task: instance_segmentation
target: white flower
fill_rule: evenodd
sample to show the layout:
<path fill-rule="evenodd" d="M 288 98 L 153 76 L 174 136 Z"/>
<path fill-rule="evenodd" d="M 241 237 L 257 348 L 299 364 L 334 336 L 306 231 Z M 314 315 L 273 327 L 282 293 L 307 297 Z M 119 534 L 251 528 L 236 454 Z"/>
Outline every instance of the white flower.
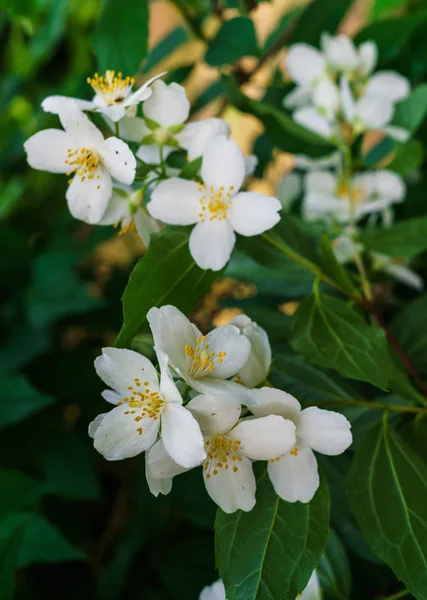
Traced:
<path fill-rule="evenodd" d="M 310 103 L 315 86 L 327 77 L 327 66 L 325 58 L 321 52 L 314 48 L 304 43 L 298 43 L 290 47 L 285 59 L 285 66 L 291 78 L 298 86 L 285 98 L 285 105 L 289 108 L 306 105 Z"/>
<path fill-rule="evenodd" d="M 381 97 L 391 103 L 395 104 L 406 98 L 410 92 L 410 85 L 408 80 L 403 76 L 393 71 L 379 71 L 370 78 L 367 84 L 366 91 L 366 96 L 372 96 Z"/>
<path fill-rule="evenodd" d="M 105 140 L 102 134 L 73 101 L 64 103 L 59 115 L 64 131 L 57 129 L 49 129 L 38 132 L 26 141 L 24 145 L 28 162 L 35 169 L 56 173 L 74 174 L 67 191 L 66 196 L 70 212 L 75 218 L 91 223 L 98 223 L 102 217 L 112 195 L 112 178 L 129 185 L 133 182 L 135 176 L 136 160 L 128 145 L 114 136 Z"/>
<path fill-rule="evenodd" d="M 192 161 L 201 156 L 202 156 L 210 142 L 216 137 L 220 135 L 227 137 L 230 135 L 230 126 L 223 119 L 217 118 L 211 118 L 187 124 L 182 131 L 178 133 L 175 137 L 181 147 L 188 151 L 188 160 Z"/>
<path fill-rule="evenodd" d="M 342 110 L 345 119 L 352 127 L 355 133 L 358 134 L 370 129 L 383 129 L 391 120 L 394 113 L 394 105 L 391 99 L 385 95 L 371 94 L 362 95 L 358 100 L 354 99 L 348 80 L 343 76 L 340 81 Z"/>
<path fill-rule="evenodd" d="M 88 82 L 92 87 L 95 93 L 93 100 L 89 101 L 76 98 L 72 98 L 77 104 L 80 110 L 85 111 L 89 111 L 100 112 L 114 122 L 117 122 L 127 114 L 131 117 L 135 116 L 136 105 L 150 97 L 152 92 L 149 86 L 154 81 L 166 73 L 162 73 L 153 77 L 147 81 L 136 91 L 132 93 L 132 89 L 135 79 L 129 76 L 123 78 L 121 72 L 117 73 L 111 70 L 107 70 L 105 76 L 99 76 L 96 72 L 93 78 L 88 78 Z M 50 113 L 59 114 L 64 104 L 71 99 L 63 96 L 49 96 L 42 103 L 43 110 Z"/>
<path fill-rule="evenodd" d="M 249 340 L 233 324 L 219 327 L 210 332 L 205 336 L 176 308 L 172 306 L 164 306 L 160 308 L 152 308 L 146 316 L 153 334 L 155 347 L 168 356 L 171 368 L 195 390 L 202 393 L 227 394 L 233 397 L 237 403 L 249 403 L 253 395 L 241 385 L 227 380 L 236 374 L 247 363 L 251 347 Z"/>
<path fill-rule="evenodd" d="M 236 143 L 220 135 L 212 140 L 203 156 L 201 171 L 204 184 L 177 178 L 173 178 L 160 183 L 154 192 L 147 208 L 153 217 L 168 224 L 183 225 L 197 224 L 190 236 L 190 251 L 197 265 L 203 269 L 221 270 L 228 261 L 235 243 L 235 232 L 245 236 L 257 235 L 273 227 L 280 219 L 278 212 L 282 207 L 278 199 L 253 192 L 238 192 L 245 177 L 245 162 L 242 152 Z"/>
<path fill-rule="evenodd" d="M 361 44 L 357 50 L 351 38 L 343 34 L 333 37 L 326 32 L 322 36 L 321 44 L 328 66 L 338 74 L 345 74 L 352 79 L 363 78 L 371 73 L 377 62 L 378 53 L 376 44 L 370 40 Z"/>
<path fill-rule="evenodd" d="M 317 108 L 308 106 L 295 110 L 292 116 L 295 121 L 304 127 L 312 131 L 318 135 L 327 139 L 331 139 L 336 131 L 336 124 L 334 119 L 329 119 L 318 112 Z"/>
<path fill-rule="evenodd" d="M 305 178 L 304 213 L 306 218 L 310 220 L 321 218 L 328 218 L 341 223 L 349 223 L 352 210 L 356 221 L 368 214 L 384 211 L 394 203 L 400 202 L 404 199 L 406 188 L 402 178 L 398 175 L 388 170 L 380 170 L 372 172 L 368 172 L 357 175 L 352 178 L 350 189 L 347 183 L 339 180 L 336 176 L 329 172 L 315 171 L 308 173 Z"/>
<path fill-rule="evenodd" d="M 162 81 L 156 81 L 152 87 L 152 93 L 149 99 L 144 102 L 144 116 L 158 124 L 163 128 L 167 128 L 176 125 L 184 124 L 188 117 L 190 108 L 190 104 L 184 88 L 180 85 L 174 82 L 168 85 Z"/>
<path fill-rule="evenodd" d="M 224 585 L 222 580 L 218 580 L 211 585 L 204 587 L 202 591 L 199 596 L 199 600 L 226 600 L 226 594 Z"/>
<path fill-rule="evenodd" d="M 271 388 L 262 388 L 253 392 L 259 402 L 251 406 L 251 411 L 258 417 L 275 414 L 292 420 L 296 427 L 296 445 L 288 454 L 278 456 L 269 462 L 268 469 L 269 476 L 276 492 L 280 497 L 290 502 L 300 501 L 306 503 L 312 499 L 319 485 L 319 478 L 316 458 L 313 451 L 328 455 L 337 455 L 342 453 L 352 444 L 352 436 L 349 422 L 342 414 L 313 407 L 307 408 L 301 411 L 300 403 L 291 395 L 279 390 Z"/>
<path fill-rule="evenodd" d="M 384 271 L 400 282 L 413 288 L 418 291 L 422 291 L 424 287 L 423 279 L 414 271 L 407 266 L 407 261 L 377 253 L 371 253 L 371 257 L 373 261 L 373 269 Z"/>
<path fill-rule="evenodd" d="M 182 406 L 182 399 L 167 367 L 167 358 L 159 352 L 158 355 L 161 374 L 160 381 L 155 368 L 147 358 L 131 350 L 108 348 L 104 348 L 101 356 L 95 360 L 95 370 L 103 381 L 115 391 L 107 390 L 103 397 L 108 401 L 118 405 L 106 415 L 101 415 L 89 426 L 89 433 L 94 439 L 94 447 L 108 460 L 119 460 L 137 455 L 151 448 L 156 441 L 160 430 L 163 444 L 174 461 L 185 468 L 191 468 L 201 463 L 205 456 L 202 436 L 198 425 L 191 413 Z"/>
<path fill-rule="evenodd" d="M 98 223 L 100 225 L 113 225 L 117 228 L 120 224 L 119 236 L 135 229 L 140 236 L 144 244 L 148 246 L 150 239 L 150 234 L 160 231 L 160 226 L 146 211 L 143 205 L 143 190 L 134 191 L 128 186 L 120 185 L 115 185 L 111 199 L 103 216 Z"/>
<path fill-rule="evenodd" d="M 197 419 L 203 433 L 207 457 L 203 465 L 203 475 L 206 488 L 210 496 L 221 508 L 224 512 L 231 513 L 237 510 L 250 511 L 255 504 L 255 495 L 256 483 L 252 468 L 252 460 L 268 460 L 272 457 L 288 452 L 295 444 L 295 427 L 292 422 L 276 415 L 271 415 L 261 418 L 252 418 L 240 421 L 241 406 L 234 404 L 232 399 L 225 396 L 199 395 L 188 403 L 187 407 Z M 164 456 L 161 461 L 152 460 L 151 453 L 148 458 L 151 478 L 169 478 L 174 472 L 174 465 L 167 465 Z"/>
<path fill-rule="evenodd" d="M 302 179 L 300 174 L 291 172 L 286 174 L 283 178 L 280 184 L 278 192 L 278 197 L 281 203 L 284 210 L 288 211 L 291 207 L 294 202 L 300 195 L 302 191 Z"/>
<path fill-rule="evenodd" d="M 255 322 L 245 315 L 238 315 L 231 320 L 230 325 L 236 326 L 248 339 L 251 345 L 250 353 L 247 361 L 245 365 L 241 367 L 237 375 L 239 381 L 243 383 L 246 387 L 253 388 L 265 381 L 271 365 L 271 348 L 267 333 Z"/>

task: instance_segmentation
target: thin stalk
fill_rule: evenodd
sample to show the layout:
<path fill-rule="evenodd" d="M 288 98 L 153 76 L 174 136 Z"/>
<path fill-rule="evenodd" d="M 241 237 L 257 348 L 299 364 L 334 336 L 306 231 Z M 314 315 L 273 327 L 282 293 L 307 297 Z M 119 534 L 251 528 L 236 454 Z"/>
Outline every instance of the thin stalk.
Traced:
<path fill-rule="evenodd" d="M 397 593 L 383 598 L 383 600 L 398 600 L 402 598 L 404 598 L 410 594 L 410 591 L 408 590 L 402 590 L 402 591 Z"/>

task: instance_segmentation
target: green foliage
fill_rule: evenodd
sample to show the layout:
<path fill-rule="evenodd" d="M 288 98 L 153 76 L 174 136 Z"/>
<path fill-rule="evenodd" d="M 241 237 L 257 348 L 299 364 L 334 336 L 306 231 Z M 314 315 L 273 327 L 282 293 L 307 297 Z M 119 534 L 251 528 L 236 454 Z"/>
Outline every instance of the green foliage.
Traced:
<path fill-rule="evenodd" d="M 367 249 L 377 252 L 396 257 L 412 257 L 426 250 L 427 248 L 427 217 L 423 217 L 401 221 L 387 228 L 369 228 L 365 230 L 362 236 L 363 243 Z"/>
<path fill-rule="evenodd" d="M 312 501 L 308 504 L 285 502 L 277 497 L 268 478 L 267 471 L 259 469 L 257 481 L 258 489 L 256 507 L 248 513 L 240 511 L 228 515 L 218 509 L 216 524 L 216 559 L 220 575 L 225 583 L 227 597 L 231 600 L 261 600 L 275 598 L 283 600 L 293 600 L 306 586 L 314 568 L 322 555 L 328 535 L 329 507 L 329 494 L 324 479 Z"/>
<path fill-rule="evenodd" d="M 427 483 L 427 468 L 395 432 L 390 428 L 386 417 L 382 423 L 373 429 L 359 447 L 349 475 L 348 488 L 350 503 L 364 534 L 373 551 L 390 565 L 397 576 L 419 600 L 423 600 L 427 597 L 425 583 L 427 574 L 426 535 L 427 510 L 424 500 Z"/>
<path fill-rule="evenodd" d="M 147 53 L 148 35 L 148 0 L 122 0 L 119 4 L 114 0 L 104 0 L 100 18 L 95 32 L 93 41 L 99 70 L 102 74 L 108 69 L 122 72 L 126 75 L 133 75 L 139 68 Z"/>
<path fill-rule="evenodd" d="M 172 304 L 185 312 L 189 310 L 202 295 L 208 291 L 211 284 L 216 279 L 217 275 L 210 271 L 204 271 L 197 267 L 189 252 L 188 245 L 188 234 L 181 229 L 166 228 L 161 232 L 153 236 L 147 255 L 135 267 L 131 275 L 123 296 L 123 307 L 124 319 L 123 326 L 116 341 L 117 347 L 123 347 L 130 344 L 135 336 L 142 328 L 146 322 L 146 314 L 152 307 Z"/>
<path fill-rule="evenodd" d="M 322 586 L 326 593 L 332 598 L 339 600 L 344 600 L 350 597 L 352 584 L 350 566 L 344 545 L 337 534 L 331 529 L 325 551 L 319 563 L 318 572 Z"/>
<path fill-rule="evenodd" d="M 224 22 L 208 49 L 205 56 L 205 61 L 212 66 L 221 66 L 225 64 L 230 64 L 245 56 L 257 56 L 259 52 L 253 22 L 249 17 L 237 17 L 228 21 Z"/>
<path fill-rule="evenodd" d="M 300 306 L 292 321 L 291 342 L 295 350 L 302 353 L 308 361 L 323 367 L 332 367 L 345 377 L 369 382 L 383 389 L 387 389 L 391 368 L 386 339 L 384 331 L 376 327 L 368 325 L 358 312 L 343 301 L 333 297 L 315 293 L 306 297 Z"/>
<path fill-rule="evenodd" d="M 8 373 L 0 374 L 0 393 L 1 397 L 0 412 L 0 429 L 18 422 L 31 416 L 35 413 L 49 406 L 54 402 L 54 398 L 46 394 L 40 392 L 29 383 L 23 375 Z"/>
<path fill-rule="evenodd" d="M 290 37 L 290 43 L 295 43 L 302 42 L 318 46 L 322 32 L 326 31 L 332 33 L 336 31 L 341 21 L 352 3 L 351 0 L 325 0 L 322 2 L 314 2 L 309 5 L 302 14 L 297 24 Z"/>
<path fill-rule="evenodd" d="M 423 374 L 427 373 L 427 367 L 425 359 L 427 348 L 427 296 L 424 295 L 410 303 L 396 316 L 392 323 L 392 330 L 408 357 Z"/>

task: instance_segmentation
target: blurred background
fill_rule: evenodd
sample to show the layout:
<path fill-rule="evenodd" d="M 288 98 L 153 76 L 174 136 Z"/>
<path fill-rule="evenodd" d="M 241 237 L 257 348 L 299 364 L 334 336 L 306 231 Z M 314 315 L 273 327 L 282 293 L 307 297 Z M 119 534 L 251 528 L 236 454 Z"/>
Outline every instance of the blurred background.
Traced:
<path fill-rule="evenodd" d="M 65 201 L 66 178 L 30 169 L 24 160 L 23 141 L 40 129 L 57 126 L 57 119 L 39 108 L 44 97 L 55 93 L 91 99 L 86 79 L 98 69 L 95 50 L 101 7 L 101 0 L 0 0 L 1 75 L 0 80 L 0 468 L 0 599 L 45 600 L 49 598 L 119 600 L 196 599 L 203 586 L 216 580 L 213 527 L 215 508 L 205 493 L 199 471 L 179 477 L 170 496 L 153 499 L 146 486 L 142 459 L 107 464 L 93 449 L 87 434 L 88 423 L 106 408 L 92 363 L 102 347 L 113 344 L 122 322 L 120 298 L 132 268 L 145 249 L 136 234 L 118 235 L 112 227 L 91 227 L 70 218 Z M 275 149 L 259 118 L 239 111 L 230 104 L 221 75 L 233 73 L 247 97 L 262 99 L 273 76 L 268 99 L 278 106 L 288 86 L 284 66 L 285 47 L 297 16 L 306 27 L 306 41 L 317 46 L 322 29 L 356 34 L 362 29 L 403 15 L 417 23 L 426 5 L 419 1 L 385 0 L 370 1 L 322 0 L 304 17 L 307 2 L 242 0 L 217 2 L 208 0 L 156 0 L 149 3 L 148 52 L 136 77 L 138 82 L 167 69 L 165 80 L 184 84 L 192 104 L 191 120 L 219 115 L 230 123 L 233 135 L 247 154 L 254 150 L 260 161 L 250 188 L 278 195 L 281 183 L 293 166 L 293 155 Z M 251 279 L 262 281 L 270 310 L 256 308 L 257 287 L 245 283 L 245 268 L 252 268 L 237 257 L 224 278 L 216 284 L 193 317 L 203 329 L 226 322 L 243 308 L 267 328 L 279 318 L 284 327 L 302 295 L 311 287 L 311 280 L 292 264 L 285 293 L 278 277 L 260 266 L 258 272 L 251 271 Z M 224 21 L 241 14 L 251 16 L 264 58 L 244 57 L 231 65 L 212 66 L 203 61 L 207 46 Z M 404 73 L 415 83 L 426 77 L 427 49 L 425 26 L 410 30 L 403 45 L 385 64 Z M 364 559 L 365 546 L 355 563 L 375 590 L 393 578 L 390 571 Z M 415 181 L 407 216 L 425 213 L 425 194 Z M 149 334 L 140 335 L 137 347 L 149 355 Z"/>

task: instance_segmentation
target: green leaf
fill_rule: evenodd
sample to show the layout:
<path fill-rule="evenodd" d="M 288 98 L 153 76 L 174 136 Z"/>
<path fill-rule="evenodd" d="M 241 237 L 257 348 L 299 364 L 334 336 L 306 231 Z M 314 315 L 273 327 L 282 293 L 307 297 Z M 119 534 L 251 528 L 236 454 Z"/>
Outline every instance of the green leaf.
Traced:
<path fill-rule="evenodd" d="M 145 180 L 152 171 L 153 169 L 153 165 L 144 163 L 144 164 L 138 166 L 136 170 L 135 181 L 141 181 Z M 119 191 L 119 189 L 116 190 Z"/>
<path fill-rule="evenodd" d="M 427 296 L 425 295 L 407 304 L 402 311 L 398 313 L 391 324 L 391 331 L 410 360 L 415 368 L 423 374 L 427 374 L 427 364 L 426 360 L 427 352 Z"/>
<path fill-rule="evenodd" d="M 182 228 L 166 228 L 152 236 L 147 254 L 136 265 L 131 275 L 123 296 L 123 304 L 124 322 L 116 342 L 116 346 L 123 347 L 130 345 L 133 338 L 142 328 L 146 322 L 146 315 L 151 308 L 169 304 L 176 306 L 185 313 L 191 310 L 199 299 L 206 293 L 219 274 L 210 270 L 205 271 L 199 268 L 191 257 L 188 247 L 188 233 Z"/>
<path fill-rule="evenodd" d="M 43 495 L 46 491 L 46 486 L 42 483 L 29 477 L 20 471 L 0 469 L 0 488 L 2 491 L 0 497 L 0 517 L 6 513 L 15 511 L 33 506 Z"/>
<path fill-rule="evenodd" d="M 315 46 L 319 46 L 320 37 L 323 32 L 327 32 L 334 33 L 344 17 L 353 0 L 315 0 L 305 9 L 287 43 L 293 43 L 302 42 Z"/>
<path fill-rule="evenodd" d="M 285 502 L 276 495 L 270 482 L 265 467 L 258 469 L 257 494 L 257 502 L 254 508 L 249 512 L 238 511 L 231 514 L 227 514 L 218 509 L 215 526 L 216 560 L 220 576 L 224 581 L 228 600 L 294 600 L 298 593 L 302 592 L 319 560 L 327 541 L 329 520 L 329 495 L 326 483 L 322 476 L 320 486 L 313 500 L 309 504 Z"/>
<path fill-rule="evenodd" d="M 148 0 L 108 0 L 104 0 L 101 13 L 93 39 L 93 44 L 98 63 L 98 72 L 103 73 L 107 70 L 114 70 L 123 72 L 124 76 L 133 74 L 137 72 L 142 61 L 147 54 L 148 32 Z"/>
<path fill-rule="evenodd" d="M 372 16 L 375 20 L 380 17 L 384 14 L 402 7 L 406 4 L 406 0 L 376 0 L 372 5 L 371 10 Z"/>
<path fill-rule="evenodd" d="M 261 120 L 265 127 L 266 131 L 276 146 L 282 150 L 295 153 L 303 153 L 314 157 L 323 156 L 332 152 L 334 148 L 329 141 L 319 136 L 298 124 L 286 113 L 284 109 L 279 109 L 266 102 L 252 99 L 244 95 L 235 84 L 229 79 L 226 80 L 226 91 L 231 102 L 240 110 L 252 114 Z"/>
<path fill-rule="evenodd" d="M 81 560 L 85 558 L 85 554 L 81 551 L 75 548 L 62 534 L 57 528 L 41 516 L 35 514 L 29 521 L 25 529 L 22 542 L 19 553 L 19 567 L 26 567 L 35 563 L 52 563 L 68 561 Z"/>
<path fill-rule="evenodd" d="M 417 140 L 411 140 L 405 143 L 395 143 L 395 154 L 393 160 L 388 166 L 389 169 L 403 176 L 411 174 L 421 165 L 424 157 L 424 152 L 422 144 Z"/>
<path fill-rule="evenodd" d="M 262 55 L 270 51 L 276 47 L 278 43 L 280 43 L 286 33 L 295 21 L 301 14 L 301 8 L 298 8 L 284 14 L 281 19 L 278 26 L 270 33 L 264 44 L 262 51 Z"/>
<path fill-rule="evenodd" d="M 427 493 L 427 467 L 418 457 L 389 426 L 385 419 L 368 434 L 357 450 L 348 478 L 348 491 L 351 507 L 373 552 L 382 559 L 392 568 L 398 579 L 402 580 L 412 594 L 419 600 L 427 600 L 427 505 L 425 501 Z"/>
<path fill-rule="evenodd" d="M 9 513 L 6 517 L 0 520 L 0 596 L 2 600 L 12 600 L 15 596 L 15 572 L 18 567 L 18 558 L 25 528 L 28 517 L 19 513 Z"/>
<path fill-rule="evenodd" d="M 322 557 L 317 570 L 323 591 L 333 598 L 339 600 L 346 600 L 350 597 L 351 591 L 351 571 L 345 548 L 339 536 L 331 529 L 325 552 Z"/>
<path fill-rule="evenodd" d="M 148 73 L 159 63 L 166 58 L 179 47 L 188 41 L 188 33 L 186 29 L 182 27 L 177 27 L 164 38 L 151 50 L 143 67 L 143 73 Z"/>
<path fill-rule="evenodd" d="M 35 389 L 22 374 L 16 374 L 0 373 L 0 429 L 18 422 L 45 408 L 54 402 L 54 398 Z"/>
<path fill-rule="evenodd" d="M 408 130 L 413 134 L 416 131 L 423 121 L 427 113 L 427 84 L 421 84 L 414 88 L 408 98 L 407 98 L 398 104 L 393 118 L 393 124 Z"/>
<path fill-rule="evenodd" d="M 295 350 L 302 353 L 307 360 L 322 367 L 335 369 L 343 376 L 358 380 L 369 382 L 383 389 L 387 389 L 391 369 L 391 365 L 385 333 L 382 329 L 368 325 L 358 312 L 341 300 L 333 297 L 322 295 L 318 292 L 306 297 L 300 305 L 292 320 L 291 333 L 291 343 Z"/>
<path fill-rule="evenodd" d="M 187 163 L 179 174 L 179 178 L 191 180 L 199 173 L 201 167 L 202 161 L 202 157 L 198 157 L 192 161 Z"/>
<path fill-rule="evenodd" d="M 230 64 L 245 56 L 258 56 L 259 53 L 253 21 L 248 17 L 240 16 L 224 22 L 214 39 L 212 40 L 208 49 L 205 55 L 205 60 L 209 65 L 217 67 L 226 64 Z"/>
<path fill-rule="evenodd" d="M 372 147 L 367 153 L 362 156 L 363 162 L 367 167 L 372 168 L 380 163 L 382 160 L 393 152 L 395 148 L 395 141 L 392 137 L 387 135 L 377 144 Z"/>
<path fill-rule="evenodd" d="M 421 217 L 401 221 L 387 228 L 374 227 L 365 229 L 361 236 L 361 240 L 367 250 L 384 254 L 395 257 L 412 257 L 426 250 L 427 248 L 427 217 Z"/>

